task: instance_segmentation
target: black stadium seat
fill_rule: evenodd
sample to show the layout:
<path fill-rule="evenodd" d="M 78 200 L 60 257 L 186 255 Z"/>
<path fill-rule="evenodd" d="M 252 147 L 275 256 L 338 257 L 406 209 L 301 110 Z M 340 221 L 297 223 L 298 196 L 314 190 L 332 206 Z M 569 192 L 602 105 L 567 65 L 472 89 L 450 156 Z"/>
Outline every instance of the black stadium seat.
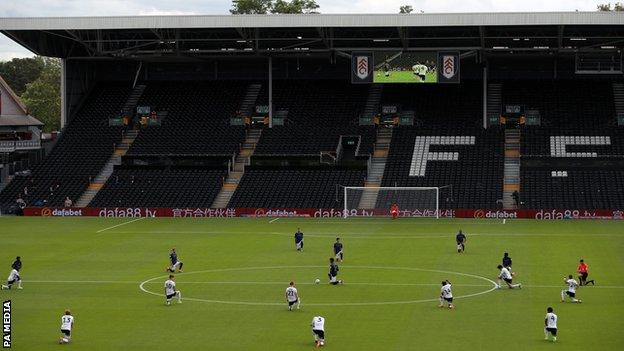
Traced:
<path fill-rule="evenodd" d="M 228 206 L 233 207 L 288 208 L 343 208 L 343 203 L 341 197 L 342 193 L 337 186 L 363 186 L 366 171 L 334 170 L 248 170 L 241 181 Z"/>
<path fill-rule="evenodd" d="M 393 135 L 382 181 L 382 186 L 420 187 L 445 187 L 440 192 L 440 208 L 496 208 L 498 200 L 502 198 L 503 182 L 503 131 L 496 127 L 485 130 L 481 127 L 482 101 L 478 83 L 464 82 L 458 86 L 408 85 L 384 85 L 383 99 L 382 103 L 398 105 L 405 110 L 415 111 L 415 126 L 401 126 L 393 131 Z M 427 161 L 425 176 L 409 176 L 417 136 L 474 136 L 474 145 L 431 145 L 430 152 L 457 152 L 459 156 L 457 161 Z M 385 192 L 378 197 L 376 208 L 389 208 L 393 201 L 392 194 Z M 416 208 L 422 204 L 416 197 L 411 205 Z"/>
<path fill-rule="evenodd" d="M 194 207 L 209 208 L 221 189 L 224 177 L 228 174 L 225 170 L 175 169 L 120 169 L 115 170 L 107 182 L 90 204 L 91 207 L 168 207 L 179 208 Z"/>
<path fill-rule="evenodd" d="M 150 106 L 158 111 L 167 111 L 161 126 L 149 127 L 141 132 L 128 152 L 129 155 L 197 155 L 222 154 L 231 155 L 239 150 L 240 144 L 244 141 L 245 133 L 243 126 L 230 126 L 230 119 L 236 112 L 250 82 L 242 81 L 213 81 L 209 82 L 169 82 L 149 83 L 139 101 L 138 106 Z"/>
<path fill-rule="evenodd" d="M 66 195 L 76 202 L 89 184 L 89 179 L 96 177 L 113 152 L 115 143 L 121 141 L 122 127 L 108 127 L 108 117 L 118 116 L 131 90 L 130 84 L 100 84 L 94 88 L 90 95 L 86 99 L 81 108 L 63 131 L 60 139 L 49 155 L 44 158 L 42 162 L 33 167 L 31 177 L 16 177 L 0 194 L 0 204 L 4 206 L 14 204 L 17 197 L 22 194 L 24 187 L 28 187 L 28 195 L 22 196 L 30 207 L 38 202 L 44 202 L 48 206 L 62 206 Z"/>
<path fill-rule="evenodd" d="M 509 82 L 504 85 L 504 98 L 506 104 L 522 104 L 540 111 L 542 126 L 526 126 L 522 131 L 521 200 L 527 208 L 617 209 L 624 208 L 624 172 L 620 162 L 624 157 L 624 131 L 616 123 L 613 92 L 611 82 L 584 81 L 549 81 Z M 607 145 L 568 145 L 565 151 L 580 153 L 594 152 L 597 157 L 554 157 L 551 151 L 551 136 L 608 137 L 611 142 Z M 543 166 L 545 161 L 553 166 L 547 167 Z"/>
<path fill-rule="evenodd" d="M 362 137 L 359 154 L 364 155 L 372 153 L 373 144 L 375 140 L 375 129 L 371 126 L 359 126 L 359 117 L 365 106 L 369 86 L 354 85 L 347 81 L 278 80 L 274 84 L 274 110 L 288 110 L 287 118 L 284 126 L 276 126 L 271 129 L 265 129 L 255 151 L 259 155 L 280 154 L 297 155 L 317 155 L 322 151 L 336 151 L 340 135 L 358 135 Z M 259 97 L 259 105 L 268 104 L 267 98 L 268 94 L 266 85 L 264 85 Z"/>

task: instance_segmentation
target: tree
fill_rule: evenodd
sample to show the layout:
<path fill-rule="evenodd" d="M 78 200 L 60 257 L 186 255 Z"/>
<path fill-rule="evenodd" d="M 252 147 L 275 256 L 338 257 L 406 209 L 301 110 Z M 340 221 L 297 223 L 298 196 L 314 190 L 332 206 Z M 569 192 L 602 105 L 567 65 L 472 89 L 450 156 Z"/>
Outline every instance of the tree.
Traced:
<path fill-rule="evenodd" d="M 267 14 L 272 6 L 272 0 L 232 0 L 232 9 L 230 9 L 230 14 Z"/>
<path fill-rule="evenodd" d="M 615 3 L 613 8 L 612 9 L 611 3 L 597 5 L 597 10 L 600 11 L 606 12 L 613 11 L 624 11 L 624 4 L 620 3 L 622 2 L 619 2 Z"/>
<path fill-rule="evenodd" d="M 277 14 L 287 14 L 310 13 L 319 13 L 316 11 L 319 7 L 315 0 L 236 0 L 232 0 L 232 7 L 229 12 L 232 14 L 266 14 L 270 13 Z"/>
<path fill-rule="evenodd" d="M 405 14 L 409 14 L 413 11 L 413 7 L 410 5 L 402 5 L 404 6 L 400 6 L 400 12 L 398 13 Z"/>
<path fill-rule="evenodd" d="M 271 11 L 271 13 L 280 14 L 294 14 L 303 13 L 307 14 L 318 13 L 318 11 L 316 11 L 319 7 L 315 0 L 293 0 L 289 2 L 285 0 L 276 0 L 273 4 Z"/>
<path fill-rule="evenodd" d="M 43 68 L 38 78 L 27 84 L 24 92 L 21 97 L 28 108 L 30 114 L 38 119 L 45 124 L 44 131 L 49 132 L 60 128 L 61 101 L 60 96 L 60 60 L 55 58 L 37 58 L 43 61 Z"/>
<path fill-rule="evenodd" d="M 4 62 L 0 62 L 0 74 L 17 95 L 20 96 L 25 92 L 27 84 L 34 81 L 40 76 L 45 64 L 43 58 L 39 57 L 34 57 L 32 58 L 15 58 L 9 61 Z"/>

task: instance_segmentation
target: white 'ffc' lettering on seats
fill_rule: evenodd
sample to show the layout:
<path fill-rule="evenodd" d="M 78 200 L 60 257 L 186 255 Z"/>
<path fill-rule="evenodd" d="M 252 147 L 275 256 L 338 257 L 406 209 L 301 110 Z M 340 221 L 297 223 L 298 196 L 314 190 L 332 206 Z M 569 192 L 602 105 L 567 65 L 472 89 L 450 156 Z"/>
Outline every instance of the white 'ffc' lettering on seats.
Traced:
<path fill-rule="evenodd" d="M 459 152 L 429 152 L 429 145 L 475 145 L 475 136 L 417 136 L 415 141 L 409 176 L 425 176 L 426 165 L 428 161 L 457 161 L 459 157 Z"/>
<path fill-rule="evenodd" d="M 567 145 L 611 145 L 610 136 L 551 136 L 550 141 L 551 157 L 597 157 L 597 152 L 567 152 L 566 149 Z"/>

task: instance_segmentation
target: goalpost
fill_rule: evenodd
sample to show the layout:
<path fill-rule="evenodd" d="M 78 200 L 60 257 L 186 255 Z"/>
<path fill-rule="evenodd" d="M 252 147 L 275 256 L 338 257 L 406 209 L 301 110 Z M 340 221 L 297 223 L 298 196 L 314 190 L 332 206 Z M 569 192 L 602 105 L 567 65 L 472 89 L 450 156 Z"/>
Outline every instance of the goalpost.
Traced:
<path fill-rule="evenodd" d="M 420 211 L 425 216 L 440 218 L 440 199 L 441 189 L 450 189 L 450 186 L 442 187 L 361 187 L 345 186 L 343 190 L 344 216 L 345 218 L 355 211 L 360 210 L 368 210 L 373 212 L 373 214 L 388 214 L 391 206 L 396 203 L 400 210 Z"/>

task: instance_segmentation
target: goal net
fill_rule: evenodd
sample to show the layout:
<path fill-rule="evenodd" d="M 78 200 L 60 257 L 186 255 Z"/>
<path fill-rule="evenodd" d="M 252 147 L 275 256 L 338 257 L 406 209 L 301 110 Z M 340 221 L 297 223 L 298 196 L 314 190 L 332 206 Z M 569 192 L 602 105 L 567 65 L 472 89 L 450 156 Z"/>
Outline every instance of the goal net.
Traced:
<path fill-rule="evenodd" d="M 450 187 L 344 187 L 342 196 L 344 204 L 344 210 L 345 218 L 360 211 L 366 210 L 370 214 L 379 216 L 390 215 L 390 209 L 393 204 L 397 205 L 400 212 L 407 213 L 409 210 L 409 216 L 431 217 L 440 218 L 440 208 L 445 209 L 451 207 L 452 197 L 452 191 Z"/>

